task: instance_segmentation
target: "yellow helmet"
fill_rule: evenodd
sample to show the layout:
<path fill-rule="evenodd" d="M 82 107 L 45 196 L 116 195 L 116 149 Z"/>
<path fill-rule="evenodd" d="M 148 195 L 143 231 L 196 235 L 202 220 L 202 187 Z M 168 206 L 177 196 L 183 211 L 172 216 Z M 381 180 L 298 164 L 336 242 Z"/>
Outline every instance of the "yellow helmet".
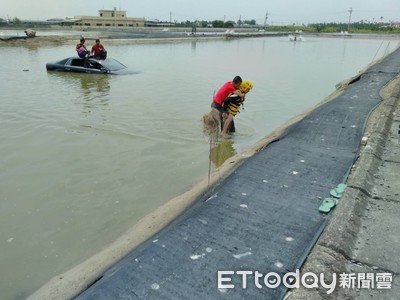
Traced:
<path fill-rule="evenodd" d="M 240 86 L 240 91 L 243 92 L 247 93 L 248 92 L 253 88 L 253 86 L 252 82 L 246 80 L 242 81 L 242 82 Z"/>

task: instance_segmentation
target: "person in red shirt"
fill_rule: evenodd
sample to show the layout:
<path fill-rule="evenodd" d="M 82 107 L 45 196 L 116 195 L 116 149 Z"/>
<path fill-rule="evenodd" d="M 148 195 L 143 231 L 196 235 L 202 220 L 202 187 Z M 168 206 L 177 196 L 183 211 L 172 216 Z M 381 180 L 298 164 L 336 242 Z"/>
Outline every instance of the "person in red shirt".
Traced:
<path fill-rule="evenodd" d="M 97 59 L 105 59 L 106 57 L 106 51 L 103 45 L 101 44 L 99 39 L 96 39 L 95 42 L 96 43 L 92 46 L 91 51 L 92 56 Z"/>
<path fill-rule="evenodd" d="M 233 94 L 239 95 L 238 96 L 243 99 L 246 93 L 242 93 L 239 88 L 242 82 L 241 76 L 235 76 L 233 80 L 225 83 L 217 92 L 214 96 L 212 101 L 211 107 L 216 108 L 220 112 L 221 120 L 223 121 L 223 125 L 221 133 L 221 137 L 228 138 L 228 129 L 229 129 L 233 119 L 233 115 L 228 112 L 223 106 L 223 104 L 226 98 Z"/>

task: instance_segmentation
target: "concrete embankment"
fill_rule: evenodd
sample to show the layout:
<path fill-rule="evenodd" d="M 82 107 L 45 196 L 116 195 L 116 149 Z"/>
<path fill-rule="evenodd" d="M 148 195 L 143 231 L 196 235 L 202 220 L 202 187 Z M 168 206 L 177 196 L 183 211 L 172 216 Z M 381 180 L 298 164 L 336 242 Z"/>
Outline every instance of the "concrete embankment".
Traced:
<path fill-rule="evenodd" d="M 348 187 L 336 208 L 323 234 L 314 247 L 301 270 L 303 274 L 309 272 L 316 274 L 324 274 L 328 282 L 332 282 L 335 273 L 337 277 L 337 284 L 333 294 L 327 294 L 327 290 L 319 284 L 317 288 L 306 288 L 294 289 L 286 295 L 288 300 L 303 299 L 399 299 L 400 291 L 400 262 L 398 254 L 400 243 L 398 228 L 400 228 L 400 89 L 400 77 L 398 76 L 381 91 L 382 102 L 371 114 L 364 135 L 363 144 L 360 150 L 359 157 L 354 166 L 347 182 Z M 341 273 L 352 274 L 353 281 L 348 282 L 350 286 L 340 286 L 340 277 Z"/>

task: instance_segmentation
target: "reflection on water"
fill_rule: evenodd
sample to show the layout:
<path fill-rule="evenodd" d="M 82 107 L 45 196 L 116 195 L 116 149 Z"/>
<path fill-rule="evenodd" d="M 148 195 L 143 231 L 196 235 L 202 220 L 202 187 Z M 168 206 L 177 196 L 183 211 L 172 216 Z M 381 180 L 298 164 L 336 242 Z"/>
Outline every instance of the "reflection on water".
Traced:
<path fill-rule="evenodd" d="M 90 113 L 95 108 L 96 108 L 108 105 L 110 98 L 110 76 L 106 75 L 63 72 L 48 72 L 49 76 L 51 80 L 56 80 L 70 89 L 72 94 L 76 94 L 75 103 L 82 103 L 83 111 L 85 113 Z"/>
<path fill-rule="evenodd" d="M 195 53 L 196 51 L 196 41 L 192 41 L 191 44 L 192 53 Z"/>
<path fill-rule="evenodd" d="M 89 98 L 94 94 L 103 96 L 104 95 L 108 95 L 109 93 L 110 88 L 109 79 L 107 75 L 101 76 L 83 76 L 88 74 L 80 74 L 76 77 L 79 79 L 81 85 L 82 91 L 85 97 L 85 98 Z"/>
<path fill-rule="evenodd" d="M 233 139 L 220 139 L 217 143 L 211 150 L 210 154 L 210 158 L 214 165 L 217 167 L 221 166 L 227 159 L 235 155 L 236 151 L 233 146 L 234 142 Z"/>
<path fill-rule="evenodd" d="M 110 87 L 110 78 L 108 75 L 88 74 L 83 73 L 61 72 L 48 72 L 49 76 L 55 78 L 60 81 L 62 81 L 66 84 L 68 84 L 71 88 L 81 90 L 84 97 L 91 98 L 101 96 L 101 97 L 109 95 Z"/>

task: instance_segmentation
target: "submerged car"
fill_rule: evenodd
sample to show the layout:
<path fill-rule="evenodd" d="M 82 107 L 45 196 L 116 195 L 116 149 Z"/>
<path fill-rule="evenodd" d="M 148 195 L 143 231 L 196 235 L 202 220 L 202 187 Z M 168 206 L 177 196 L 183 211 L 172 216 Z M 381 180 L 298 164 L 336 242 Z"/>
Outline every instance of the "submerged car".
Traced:
<path fill-rule="evenodd" d="M 120 70 L 126 69 L 126 66 L 116 60 L 112 58 L 107 58 L 103 60 L 90 57 L 83 57 L 85 58 L 77 57 L 70 57 L 59 61 L 45 64 L 48 71 L 77 72 L 82 73 L 108 74 L 119 73 Z"/>

